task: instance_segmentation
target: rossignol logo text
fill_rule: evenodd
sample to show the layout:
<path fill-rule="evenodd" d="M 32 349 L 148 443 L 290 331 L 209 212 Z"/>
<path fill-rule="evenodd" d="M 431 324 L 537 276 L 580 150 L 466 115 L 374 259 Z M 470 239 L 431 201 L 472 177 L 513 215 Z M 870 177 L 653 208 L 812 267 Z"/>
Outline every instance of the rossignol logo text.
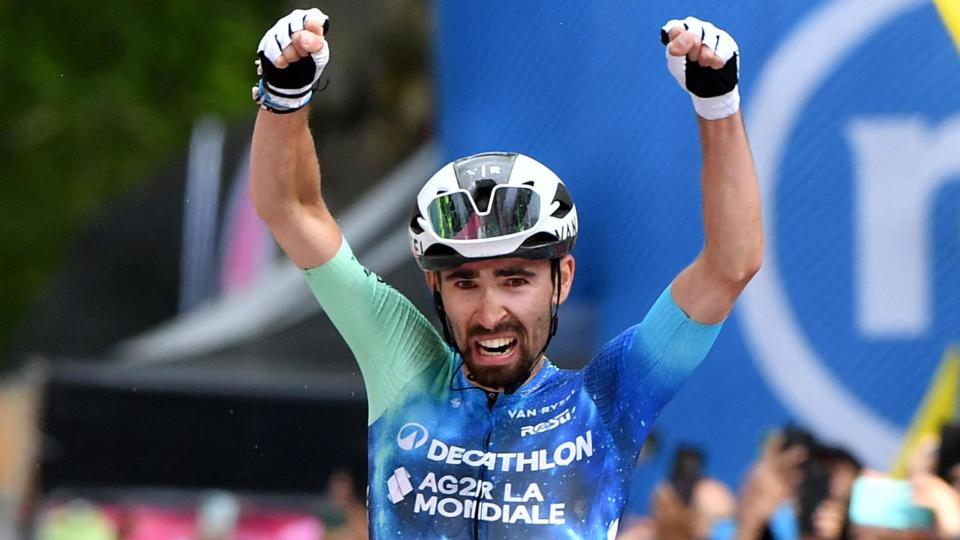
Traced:
<path fill-rule="evenodd" d="M 521 437 L 524 437 L 552 430 L 570 421 L 577 407 L 572 407 L 561 412 L 561 413 L 550 419 L 540 423 L 521 427 L 520 432 Z"/>

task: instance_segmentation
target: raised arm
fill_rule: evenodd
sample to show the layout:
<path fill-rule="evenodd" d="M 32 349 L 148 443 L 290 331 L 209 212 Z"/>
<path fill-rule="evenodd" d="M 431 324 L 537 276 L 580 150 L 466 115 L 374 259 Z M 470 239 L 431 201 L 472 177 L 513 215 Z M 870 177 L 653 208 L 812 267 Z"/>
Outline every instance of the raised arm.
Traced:
<path fill-rule="evenodd" d="M 739 295 L 760 266 L 763 253 L 763 233 L 759 194 L 756 176 L 740 112 L 730 117 L 718 120 L 699 119 L 703 161 L 701 185 L 705 244 L 700 254 L 674 281 L 672 292 L 676 302 L 691 318 L 703 323 L 715 323 L 724 319 L 729 313 Z"/>
<path fill-rule="evenodd" d="M 705 244 L 699 256 L 676 277 L 671 292 L 679 307 L 691 318 L 702 323 L 718 323 L 728 315 L 739 295 L 760 266 L 763 254 L 763 231 L 758 182 L 739 107 L 737 49 L 729 35 L 710 24 L 690 18 L 672 22 L 663 30 L 671 71 L 692 95 L 697 110 L 703 159 L 701 186 Z M 685 70 L 678 76 L 677 68 Z"/>
<path fill-rule="evenodd" d="M 265 111 L 259 112 L 254 131 L 251 159 L 251 195 L 258 214 L 269 227 L 273 235 L 290 258 L 302 269 L 319 266 L 334 256 L 341 244 L 341 231 L 323 200 L 320 192 L 321 176 L 313 139 L 308 128 L 306 108 L 291 114 L 281 115 Z"/>
<path fill-rule="evenodd" d="M 263 37 L 258 52 L 263 78 L 256 90 L 258 101 L 263 108 L 258 114 L 253 136 L 251 160 L 251 195 L 258 214 L 267 224 L 277 241 L 292 260 L 303 269 L 320 266 L 335 255 L 341 243 L 341 231 L 320 195 L 321 176 L 313 139 L 308 126 L 308 103 L 312 95 L 312 89 L 329 57 L 329 46 L 323 38 L 327 19 L 318 9 L 295 11 L 282 19 Z"/>

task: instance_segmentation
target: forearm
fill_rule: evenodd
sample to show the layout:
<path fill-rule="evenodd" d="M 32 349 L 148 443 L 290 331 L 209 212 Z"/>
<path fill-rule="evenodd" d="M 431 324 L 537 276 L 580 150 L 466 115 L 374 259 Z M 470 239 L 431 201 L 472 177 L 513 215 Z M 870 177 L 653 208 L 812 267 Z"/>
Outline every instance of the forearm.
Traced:
<path fill-rule="evenodd" d="M 702 202 L 706 244 L 701 256 L 704 262 L 716 276 L 733 283 L 745 284 L 759 268 L 763 254 L 763 230 L 760 199 L 757 177 L 740 112 L 719 121 L 698 118 L 703 157 L 702 182 Z"/>
<path fill-rule="evenodd" d="M 269 227 L 273 235 L 288 256 L 301 268 L 310 268 L 322 265 L 336 254 L 341 242 L 341 232 L 320 195 L 320 172 L 314 143 L 307 124 L 308 112 L 305 108 L 291 114 L 277 114 L 265 111 L 259 112 L 254 132 L 251 157 L 251 196 L 259 216 Z"/>
<path fill-rule="evenodd" d="M 288 217 L 302 211 L 303 207 L 324 208 L 320 193 L 320 171 L 313 139 L 308 128 L 308 112 L 306 108 L 290 114 L 277 114 L 262 110 L 258 114 L 253 136 L 251 155 L 251 195 L 259 216 L 269 223 Z"/>

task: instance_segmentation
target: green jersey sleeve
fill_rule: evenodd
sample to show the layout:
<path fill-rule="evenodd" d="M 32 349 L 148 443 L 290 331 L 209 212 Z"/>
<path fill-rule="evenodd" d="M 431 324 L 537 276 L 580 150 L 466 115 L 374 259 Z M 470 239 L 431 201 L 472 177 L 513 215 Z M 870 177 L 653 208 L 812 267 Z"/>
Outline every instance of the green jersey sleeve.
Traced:
<path fill-rule="evenodd" d="M 355 356 L 362 374 L 368 398 L 368 426 L 381 416 L 408 383 L 433 364 L 450 360 L 450 349 L 428 319 L 405 297 L 375 274 L 361 265 L 344 239 L 336 255 L 323 265 L 305 270 L 306 279 L 314 295 Z"/>

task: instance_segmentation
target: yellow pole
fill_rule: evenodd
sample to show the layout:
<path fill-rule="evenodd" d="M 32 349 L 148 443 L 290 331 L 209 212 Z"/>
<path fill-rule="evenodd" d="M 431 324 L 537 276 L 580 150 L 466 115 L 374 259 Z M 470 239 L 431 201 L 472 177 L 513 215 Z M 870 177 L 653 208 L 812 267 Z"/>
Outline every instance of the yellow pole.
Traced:
<path fill-rule="evenodd" d="M 959 52 L 960 52 L 960 0 L 932 0 L 937 8 L 941 17 Z"/>
<path fill-rule="evenodd" d="M 958 384 L 960 380 L 960 349 L 952 345 L 945 352 L 940 365 L 930 384 L 923 401 L 915 415 L 900 452 L 891 471 L 893 477 L 904 478 L 907 474 L 910 457 L 920 440 L 930 435 L 939 436 L 940 427 L 954 418 L 956 412 Z"/>

